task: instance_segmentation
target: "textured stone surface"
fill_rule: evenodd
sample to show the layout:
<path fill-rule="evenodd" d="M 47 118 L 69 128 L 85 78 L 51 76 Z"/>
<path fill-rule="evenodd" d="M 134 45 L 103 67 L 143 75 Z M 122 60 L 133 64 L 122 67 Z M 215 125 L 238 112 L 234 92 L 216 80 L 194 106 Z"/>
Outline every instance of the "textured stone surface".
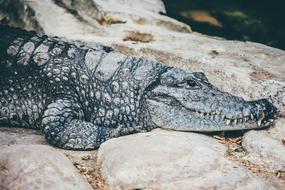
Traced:
<path fill-rule="evenodd" d="M 98 162 L 101 167 L 101 171 L 111 189 L 183 189 L 198 189 L 202 188 L 209 189 L 280 189 L 285 187 L 284 185 L 266 180 L 263 178 L 255 176 L 245 168 L 225 158 L 227 147 L 210 137 L 200 134 L 169 131 L 157 129 L 149 133 L 137 134 L 110 140 L 103 144 L 100 148 L 98 154 Z"/>
<path fill-rule="evenodd" d="M 73 166 L 72 164 L 63 154 L 48 146 L 42 145 L 15 145 L 1 149 L 0 162 L 0 189 L 6 190 L 13 190 L 17 189 L 28 190 L 50 190 L 54 189 L 63 190 L 67 189 L 74 190 L 80 189 L 87 190 L 92 190 L 91 186 L 84 180 Z"/>
<path fill-rule="evenodd" d="M 40 131 L 33 130 L 29 129 L 17 128 L 6 128 L 2 126 L 1 125 L 0 132 L 0 147 L 4 147 L 14 145 L 42 145 L 47 144 L 47 143 Z"/>

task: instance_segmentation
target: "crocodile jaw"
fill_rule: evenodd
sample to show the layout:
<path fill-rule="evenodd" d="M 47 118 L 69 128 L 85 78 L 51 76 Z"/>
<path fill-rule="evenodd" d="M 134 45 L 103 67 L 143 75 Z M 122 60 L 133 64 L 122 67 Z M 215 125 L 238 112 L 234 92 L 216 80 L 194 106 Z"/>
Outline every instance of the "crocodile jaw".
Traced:
<path fill-rule="evenodd" d="M 261 100 L 249 102 L 244 102 L 252 107 L 252 112 L 247 115 L 240 117 L 240 115 L 234 116 L 233 117 L 232 113 L 230 117 L 223 112 L 214 110 L 210 112 L 205 112 L 198 110 L 189 109 L 184 106 L 179 104 L 177 101 L 174 103 L 170 100 L 163 99 L 160 97 L 158 98 L 153 98 L 147 100 L 148 109 L 150 113 L 152 120 L 158 127 L 162 128 L 175 130 L 182 131 L 197 131 L 201 132 L 224 131 L 236 130 L 259 129 L 269 127 L 273 123 L 276 112 L 276 108 L 270 103 L 266 100 Z"/>

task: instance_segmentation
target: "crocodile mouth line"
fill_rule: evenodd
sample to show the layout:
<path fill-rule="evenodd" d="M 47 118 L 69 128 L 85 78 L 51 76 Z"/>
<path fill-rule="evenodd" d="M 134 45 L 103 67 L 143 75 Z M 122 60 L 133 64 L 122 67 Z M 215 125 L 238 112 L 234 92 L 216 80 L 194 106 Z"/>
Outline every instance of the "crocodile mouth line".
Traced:
<path fill-rule="evenodd" d="M 265 117 L 265 112 L 261 112 L 260 116 L 257 118 L 255 118 L 253 114 L 252 114 L 237 118 L 230 118 L 226 117 L 221 111 L 219 111 L 204 112 L 197 110 L 193 111 L 191 111 L 203 118 L 217 122 L 223 122 L 227 125 L 229 126 L 232 125 L 244 124 L 249 123 L 256 123 L 258 127 L 262 127 L 263 124 L 266 124 L 265 126 L 267 126 L 266 121 L 268 120 L 270 123 L 273 122 L 273 119 L 269 119 L 269 121 L 267 117 Z M 189 109 L 186 108 L 188 111 Z M 185 106 L 183 107 L 185 108 Z"/>
<path fill-rule="evenodd" d="M 251 113 L 242 117 L 230 118 L 225 115 L 222 111 L 214 110 L 216 111 L 207 112 L 199 110 L 189 108 L 184 105 L 178 100 L 177 99 L 166 94 L 158 94 L 160 95 L 156 95 L 151 98 L 152 99 L 156 101 L 161 102 L 165 104 L 173 106 L 174 105 L 178 105 L 182 107 L 193 114 L 199 119 L 209 120 L 213 122 L 226 124 L 226 126 L 233 126 L 241 124 L 257 124 L 258 128 L 263 126 L 265 127 L 270 125 L 274 120 L 273 118 L 270 118 L 270 115 L 267 115 L 263 112 L 260 113 L 258 117 L 255 117 L 253 113 Z"/>

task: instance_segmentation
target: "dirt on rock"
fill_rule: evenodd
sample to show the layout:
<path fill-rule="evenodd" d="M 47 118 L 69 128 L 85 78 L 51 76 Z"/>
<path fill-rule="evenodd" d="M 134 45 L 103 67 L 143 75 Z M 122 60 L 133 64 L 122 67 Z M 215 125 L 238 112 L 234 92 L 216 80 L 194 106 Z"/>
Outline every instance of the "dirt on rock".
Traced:
<path fill-rule="evenodd" d="M 154 38 L 152 34 L 148 33 L 143 33 L 136 31 L 129 31 L 127 35 L 124 37 L 123 41 L 129 41 L 140 42 L 147 43 L 155 40 L 154 39 Z"/>
<path fill-rule="evenodd" d="M 76 168 L 77 168 L 80 173 L 88 182 L 93 188 L 95 190 L 106 190 L 108 189 L 106 184 L 105 181 L 101 175 L 100 169 L 99 168 L 96 163 L 97 157 L 97 151 L 88 151 L 85 153 L 84 151 L 80 153 L 80 155 L 73 153 L 75 152 L 70 151 L 66 151 L 65 154 L 71 161 Z"/>

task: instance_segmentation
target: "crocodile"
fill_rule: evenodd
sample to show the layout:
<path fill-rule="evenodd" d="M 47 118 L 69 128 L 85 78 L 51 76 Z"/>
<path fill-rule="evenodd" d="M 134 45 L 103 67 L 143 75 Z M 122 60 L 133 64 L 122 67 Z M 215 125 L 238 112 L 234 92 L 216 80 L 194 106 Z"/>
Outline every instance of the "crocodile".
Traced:
<path fill-rule="evenodd" d="M 242 98 L 220 90 L 211 84 L 202 72 L 195 72 L 191 70 L 174 67 L 161 63 L 153 59 L 126 55 L 116 51 L 110 47 L 97 44 L 91 48 L 79 43 L 65 41 L 60 38 L 43 35 L 4 25 L 0 25 L 0 125 L 5 126 L 40 129 L 49 144 L 65 149 L 80 150 L 96 149 L 108 139 L 139 132 L 145 132 L 158 128 L 181 131 L 204 132 L 257 129 L 269 127 L 273 124 L 276 113 L 276 107 L 266 99 L 247 101 Z"/>

